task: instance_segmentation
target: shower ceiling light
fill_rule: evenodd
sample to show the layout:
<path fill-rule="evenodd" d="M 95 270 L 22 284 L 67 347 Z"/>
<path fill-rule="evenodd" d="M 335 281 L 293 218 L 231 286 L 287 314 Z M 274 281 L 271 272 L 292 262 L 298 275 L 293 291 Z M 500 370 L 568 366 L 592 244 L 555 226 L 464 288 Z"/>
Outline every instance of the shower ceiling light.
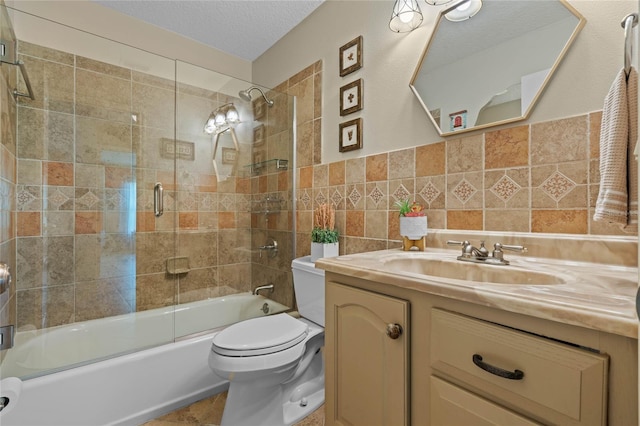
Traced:
<path fill-rule="evenodd" d="M 476 15 L 482 6 L 482 0 L 467 0 L 454 5 L 451 10 L 445 13 L 444 16 L 447 20 L 454 22 L 464 21 Z"/>
<path fill-rule="evenodd" d="M 390 29 L 395 32 L 408 32 L 413 30 L 421 24 L 423 20 L 422 14 L 416 0 L 396 0 L 393 9 L 389 25 Z"/>
<path fill-rule="evenodd" d="M 211 113 L 204 126 L 204 130 L 206 134 L 222 133 L 240 122 L 239 114 L 233 103 L 229 103 L 221 106 Z"/>

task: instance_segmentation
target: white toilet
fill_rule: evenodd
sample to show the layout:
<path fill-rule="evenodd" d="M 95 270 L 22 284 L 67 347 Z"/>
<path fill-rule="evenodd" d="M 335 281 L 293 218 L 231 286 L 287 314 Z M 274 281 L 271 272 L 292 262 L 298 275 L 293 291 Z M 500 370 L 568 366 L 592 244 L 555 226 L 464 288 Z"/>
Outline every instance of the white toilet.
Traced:
<path fill-rule="evenodd" d="M 300 318 L 295 318 L 285 313 L 251 319 L 231 325 L 214 336 L 208 364 L 214 373 L 230 382 L 226 403 L 222 419 L 222 426 L 267 425 L 290 425 L 299 421 L 324 403 L 324 363 L 321 350 L 324 345 L 324 271 L 316 269 L 309 256 L 293 260 L 292 264 L 294 287 Z"/>

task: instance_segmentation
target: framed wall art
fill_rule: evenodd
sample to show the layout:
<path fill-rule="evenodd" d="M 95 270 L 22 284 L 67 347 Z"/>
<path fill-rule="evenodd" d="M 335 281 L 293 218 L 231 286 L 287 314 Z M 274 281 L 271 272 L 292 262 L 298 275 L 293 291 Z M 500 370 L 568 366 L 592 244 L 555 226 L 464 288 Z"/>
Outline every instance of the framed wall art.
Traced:
<path fill-rule="evenodd" d="M 359 36 L 339 48 L 339 66 L 340 76 L 345 76 L 361 68 L 362 66 L 362 45 L 363 37 Z"/>
<path fill-rule="evenodd" d="M 262 98 L 258 99 L 257 99 L 252 102 L 254 120 L 258 120 L 264 117 L 266 110 L 265 103 Z"/>
<path fill-rule="evenodd" d="M 359 79 L 340 88 L 340 115 L 344 116 L 360 110 L 363 108 L 363 79 Z"/>
<path fill-rule="evenodd" d="M 259 146 L 263 144 L 265 139 L 264 140 L 265 134 L 265 128 L 263 124 L 261 124 L 253 129 L 253 145 L 255 146 Z"/>
<path fill-rule="evenodd" d="M 237 152 L 236 149 L 232 148 L 228 148 L 222 147 L 222 164 L 235 164 L 237 156 Z"/>
<path fill-rule="evenodd" d="M 362 148 L 362 118 L 359 118 L 339 124 L 339 152 L 345 152 Z"/>

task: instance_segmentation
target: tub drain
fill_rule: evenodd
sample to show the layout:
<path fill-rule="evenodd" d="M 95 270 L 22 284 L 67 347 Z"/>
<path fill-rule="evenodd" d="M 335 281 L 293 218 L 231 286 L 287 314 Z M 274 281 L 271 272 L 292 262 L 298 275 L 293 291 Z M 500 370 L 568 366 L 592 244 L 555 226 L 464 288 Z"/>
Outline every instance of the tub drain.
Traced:
<path fill-rule="evenodd" d="M 10 400 L 9 399 L 8 397 L 0 397 L 0 411 L 1 411 L 8 405 Z"/>

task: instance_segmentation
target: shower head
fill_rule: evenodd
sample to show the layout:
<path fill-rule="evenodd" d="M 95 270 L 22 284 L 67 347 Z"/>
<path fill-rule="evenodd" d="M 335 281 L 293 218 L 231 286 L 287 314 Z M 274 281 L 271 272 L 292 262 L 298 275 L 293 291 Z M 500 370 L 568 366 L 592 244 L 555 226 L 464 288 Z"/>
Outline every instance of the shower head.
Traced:
<path fill-rule="evenodd" d="M 274 101 L 267 98 L 264 92 L 258 87 L 253 86 L 248 89 L 239 91 L 239 97 L 244 100 L 248 102 L 252 101 L 251 91 L 256 90 L 258 90 L 262 96 L 269 107 L 271 107 L 274 105 Z"/>

